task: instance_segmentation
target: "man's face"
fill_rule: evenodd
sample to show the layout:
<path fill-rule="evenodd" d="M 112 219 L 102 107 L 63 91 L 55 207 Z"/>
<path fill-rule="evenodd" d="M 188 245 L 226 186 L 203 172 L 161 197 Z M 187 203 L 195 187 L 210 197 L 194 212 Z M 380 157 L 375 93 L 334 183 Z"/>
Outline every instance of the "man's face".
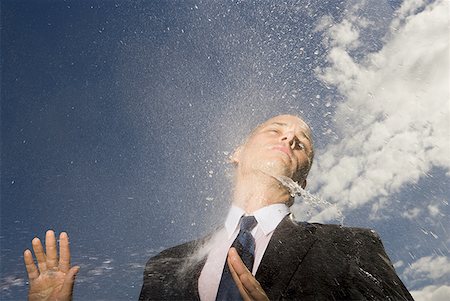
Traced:
<path fill-rule="evenodd" d="M 236 151 L 234 160 L 238 165 L 240 172 L 247 173 L 258 171 L 273 176 L 287 176 L 298 182 L 304 182 L 311 163 L 313 155 L 313 149 L 311 137 L 311 131 L 308 125 L 298 117 L 290 115 L 281 115 L 270 119 L 256 128 L 245 143 Z"/>

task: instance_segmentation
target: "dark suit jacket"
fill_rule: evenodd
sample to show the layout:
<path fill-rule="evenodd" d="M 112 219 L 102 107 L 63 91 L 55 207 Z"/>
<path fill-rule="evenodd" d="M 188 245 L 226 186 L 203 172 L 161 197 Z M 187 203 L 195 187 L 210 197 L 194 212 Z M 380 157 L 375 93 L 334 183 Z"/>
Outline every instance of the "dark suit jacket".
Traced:
<path fill-rule="evenodd" d="M 399 300 L 413 300 L 411 296 L 397 275 L 376 233 L 367 229 L 343 227 L 336 225 L 297 223 L 286 216 L 275 230 L 255 276 L 271 300 Z M 144 281 L 139 300 L 199 300 L 198 289 L 198 278 L 206 260 L 205 256 L 198 258 L 191 257 L 195 250 L 209 238 L 188 243 L 171 248 L 162 252 L 148 261 L 144 274 Z"/>

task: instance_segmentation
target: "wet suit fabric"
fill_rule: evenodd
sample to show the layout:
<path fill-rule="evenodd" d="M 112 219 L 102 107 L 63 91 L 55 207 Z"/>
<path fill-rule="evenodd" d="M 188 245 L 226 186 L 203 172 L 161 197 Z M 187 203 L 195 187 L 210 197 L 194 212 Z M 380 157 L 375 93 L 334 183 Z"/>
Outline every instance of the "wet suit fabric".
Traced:
<path fill-rule="evenodd" d="M 336 225 L 301 223 L 294 222 L 287 216 L 280 223 L 275 230 L 255 276 L 268 296 L 270 300 L 300 300 L 304 301 L 353 300 L 414 300 L 396 273 L 376 232 L 367 229 L 343 227 Z M 210 236 L 203 239 L 176 246 L 162 252 L 148 261 L 144 273 L 144 280 L 139 300 L 199 300 L 198 287 L 198 279 L 207 257 L 194 260 L 191 255 L 195 253 L 197 247 L 205 243 Z"/>

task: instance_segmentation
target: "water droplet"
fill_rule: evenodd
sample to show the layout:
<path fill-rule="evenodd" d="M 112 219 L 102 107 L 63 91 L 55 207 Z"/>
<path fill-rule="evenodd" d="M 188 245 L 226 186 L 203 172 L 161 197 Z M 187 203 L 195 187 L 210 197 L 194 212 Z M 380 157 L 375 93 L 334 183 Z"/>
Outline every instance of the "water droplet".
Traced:
<path fill-rule="evenodd" d="M 274 176 L 284 186 L 288 189 L 292 197 L 298 195 L 302 197 L 304 201 L 313 206 L 321 205 L 325 205 L 327 207 L 335 207 L 338 219 L 342 225 L 344 218 L 342 212 L 337 208 L 335 204 L 331 204 L 331 203 L 319 197 L 312 194 L 308 191 L 302 188 L 298 183 L 294 181 L 290 178 L 285 176 Z"/>

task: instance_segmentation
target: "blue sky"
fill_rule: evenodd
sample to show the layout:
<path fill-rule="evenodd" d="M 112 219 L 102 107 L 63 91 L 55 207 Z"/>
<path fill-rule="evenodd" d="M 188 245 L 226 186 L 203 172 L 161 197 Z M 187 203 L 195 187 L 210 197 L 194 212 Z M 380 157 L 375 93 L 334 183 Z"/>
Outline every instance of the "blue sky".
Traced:
<path fill-rule="evenodd" d="M 162 249 L 206 234 L 223 220 L 229 201 L 232 169 L 226 159 L 253 126 L 272 116 L 281 113 L 301 114 L 313 129 L 317 155 L 309 179 L 309 189 L 335 206 L 309 208 L 299 197 L 292 209 L 298 219 L 337 223 L 336 209 L 343 211 L 345 225 L 374 228 L 380 235 L 399 275 L 418 300 L 441 300 L 450 293 L 449 216 L 450 163 L 449 78 L 448 1 L 282 1 L 212 3 L 206 1 L 160 2 L 90 1 L 5 1 L 1 2 L 1 243 L 0 292 L 2 300 L 22 300 L 26 293 L 26 277 L 21 257 L 35 235 L 42 237 L 48 228 L 69 232 L 74 263 L 82 266 L 74 296 L 81 300 L 136 300 L 139 292 L 144 264 L 148 257 Z"/>

